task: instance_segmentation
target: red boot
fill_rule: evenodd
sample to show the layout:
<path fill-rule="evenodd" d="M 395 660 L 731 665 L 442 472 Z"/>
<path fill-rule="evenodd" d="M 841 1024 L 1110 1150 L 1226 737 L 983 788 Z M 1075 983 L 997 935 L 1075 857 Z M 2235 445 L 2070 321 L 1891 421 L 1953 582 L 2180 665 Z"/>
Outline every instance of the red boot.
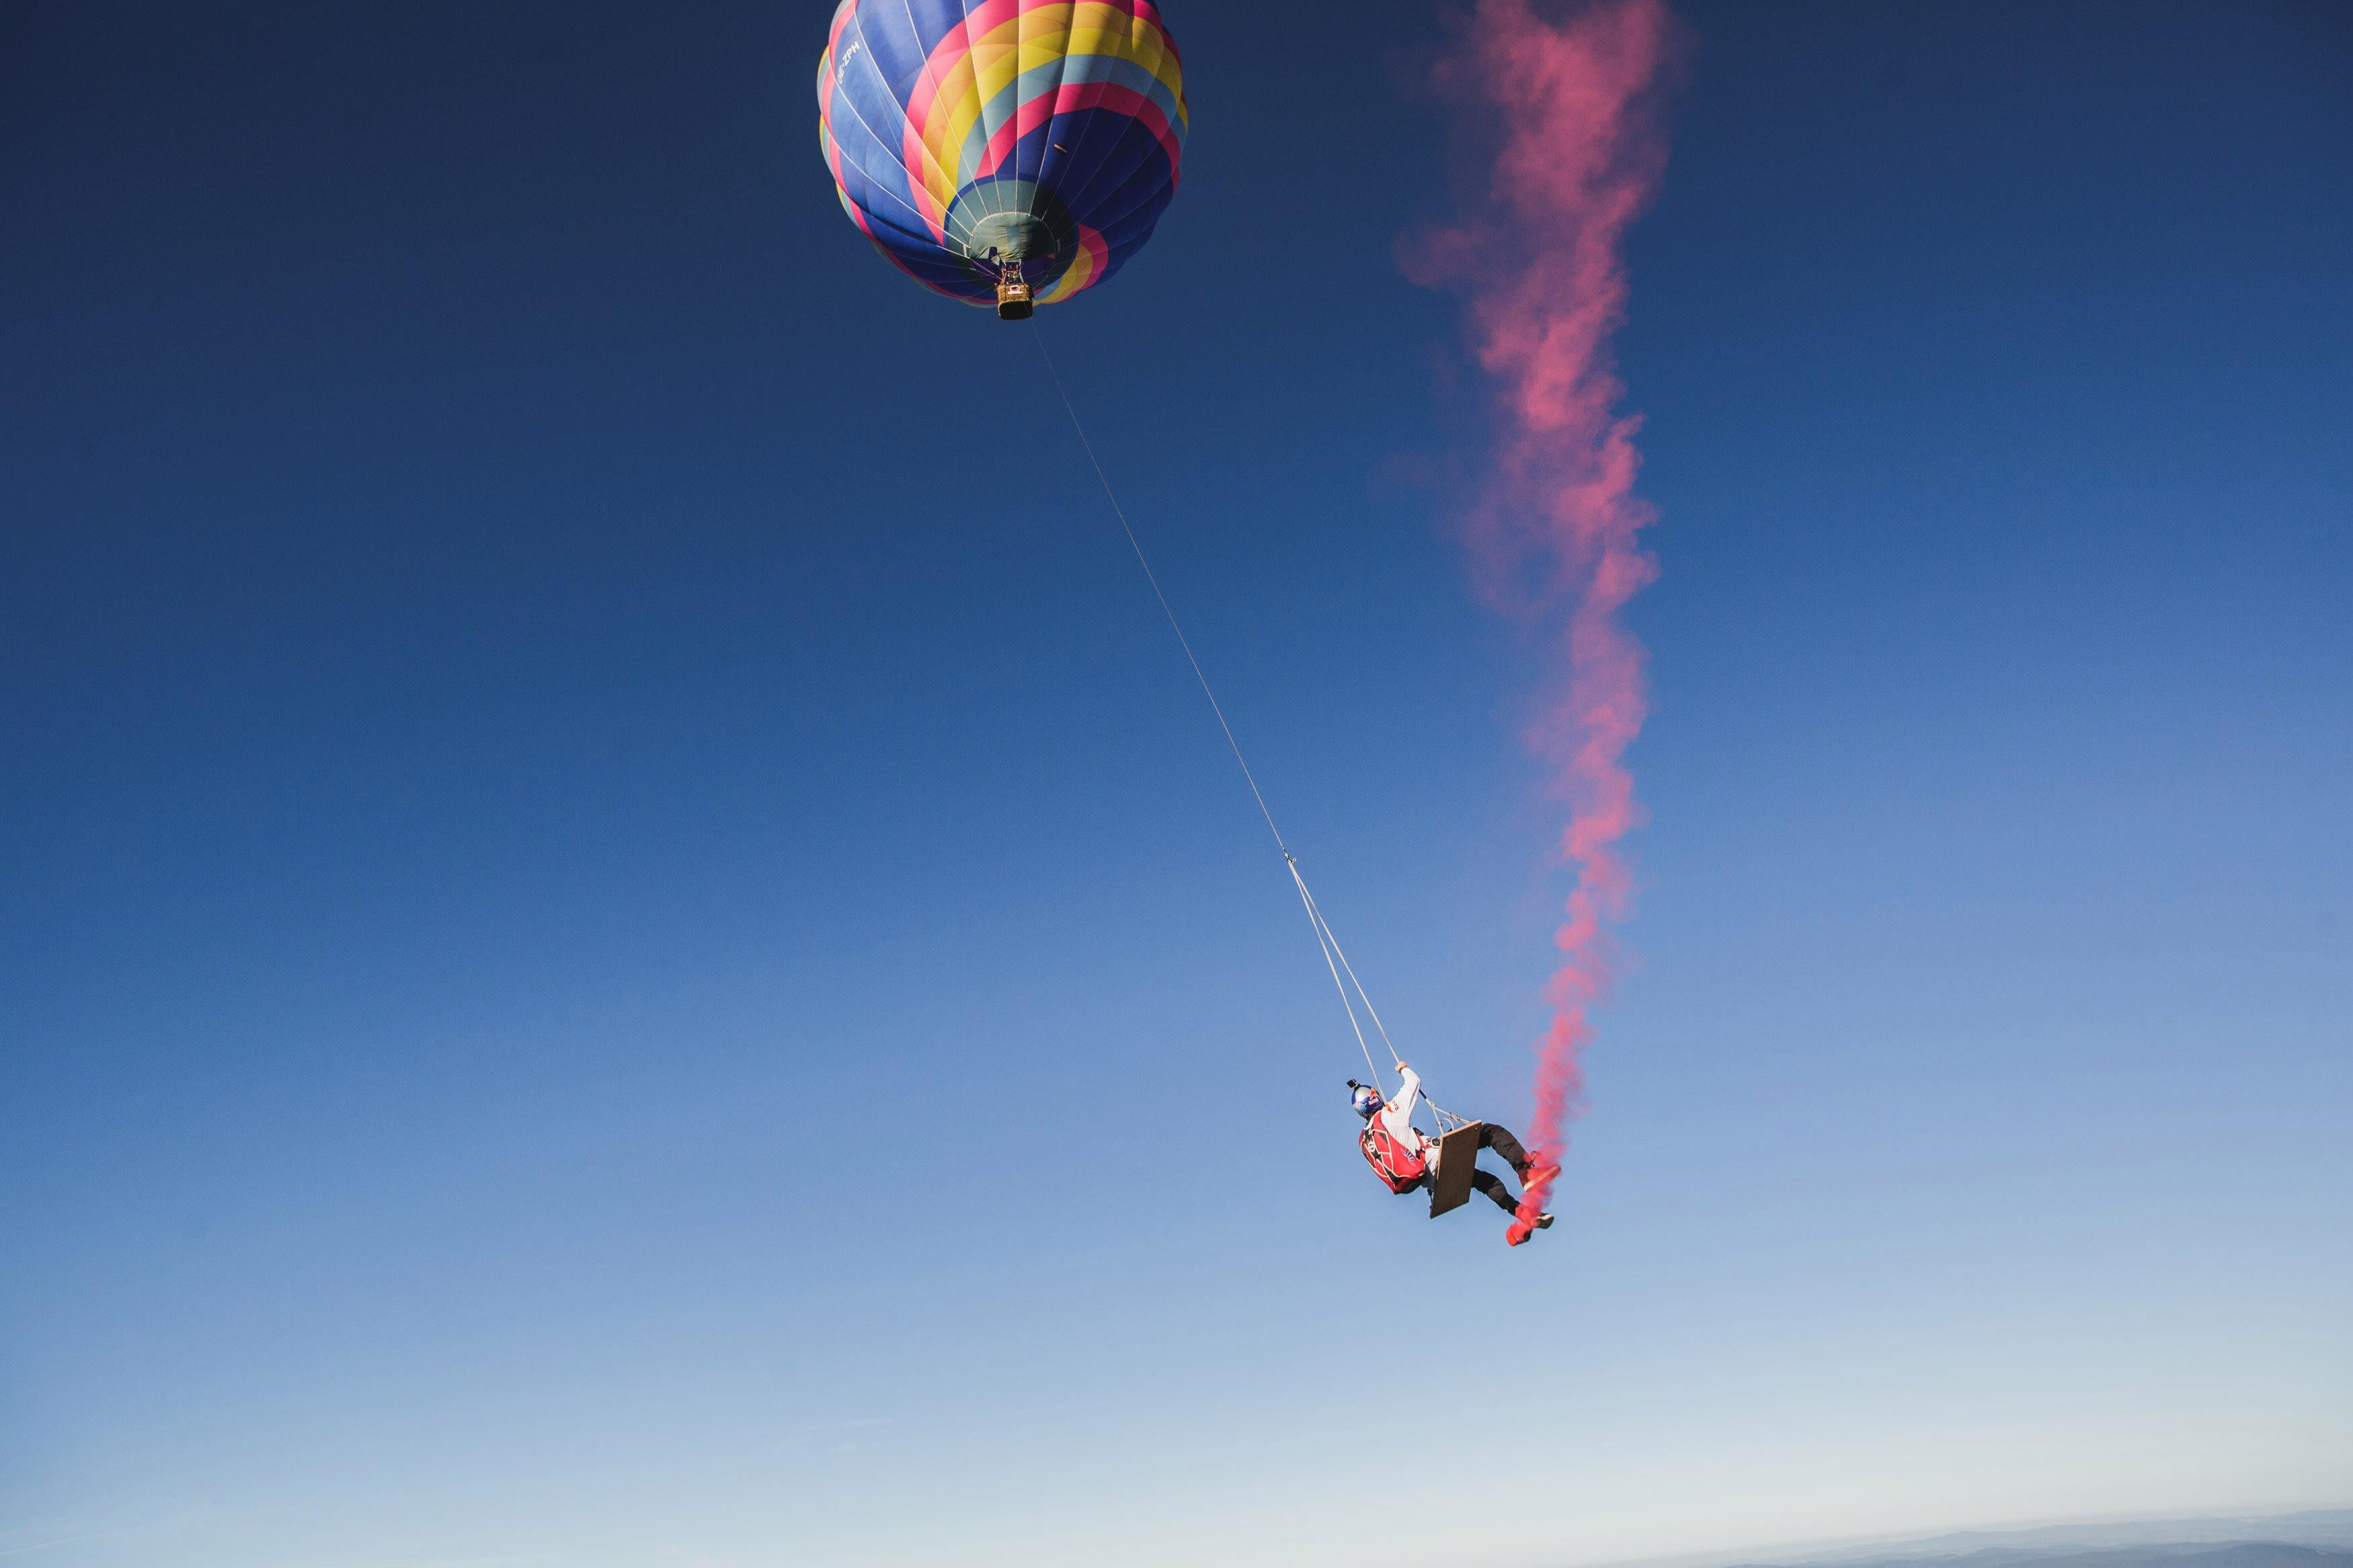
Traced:
<path fill-rule="evenodd" d="M 1506 1237 L 1507 1245 L 1516 1247 L 1528 1239 L 1535 1230 L 1548 1229 L 1553 1226 L 1555 1216 L 1548 1212 L 1541 1214 L 1532 1226 L 1516 1219 L 1507 1227 Z"/>

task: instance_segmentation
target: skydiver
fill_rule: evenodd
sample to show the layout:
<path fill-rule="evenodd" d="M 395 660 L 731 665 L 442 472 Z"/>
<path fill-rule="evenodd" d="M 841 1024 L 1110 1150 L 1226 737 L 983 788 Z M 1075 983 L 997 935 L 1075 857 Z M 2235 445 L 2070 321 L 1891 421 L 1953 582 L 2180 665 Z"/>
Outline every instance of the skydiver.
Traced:
<path fill-rule="evenodd" d="M 1377 1173 L 1394 1193 L 1400 1194 L 1431 1188 L 1438 1142 L 1412 1125 L 1411 1114 L 1421 1093 L 1419 1074 L 1400 1062 L 1401 1085 L 1398 1098 L 1387 1101 L 1377 1089 L 1349 1079 L 1353 1107 L 1366 1124 L 1359 1135 L 1359 1145 Z M 1549 1180 L 1558 1166 L 1534 1164 L 1517 1137 L 1498 1124 L 1482 1123 L 1478 1148 L 1494 1150 L 1511 1165 L 1525 1189 L 1535 1180 Z M 1508 1214 L 1516 1215 L 1518 1201 L 1497 1175 L 1474 1168 L 1471 1184 Z M 1554 1216 L 1545 1212 L 1535 1220 L 1535 1229 L 1550 1228 Z M 1515 1235 L 1507 1230 L 1507 1244 L 1518 1246 L 1532 1231 Z"/>

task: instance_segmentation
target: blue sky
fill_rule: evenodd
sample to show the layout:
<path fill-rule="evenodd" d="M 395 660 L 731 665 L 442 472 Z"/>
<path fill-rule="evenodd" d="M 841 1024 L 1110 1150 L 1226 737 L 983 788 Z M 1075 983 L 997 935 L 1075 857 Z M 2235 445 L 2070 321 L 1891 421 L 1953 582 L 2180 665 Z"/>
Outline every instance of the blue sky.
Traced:
<path fill-rule="evenodd" d="M 2103 1512 L 2343 1504 L 2353 1465 L 2353 637 L 2350 32 L 2333 6 L 1783 9 L 1687 5 L 1695 40 L 1662 196 L 1631 239 L 1634 317 L 1620 341 L 1663 574 L 1632 612 L 1653 658 L 1633 973 L 1607 1013 L 1554 1232 L 1514 1252 L 1484 1215 L 1427 1224 L 1362 1170 L 1340 1086 L 1356 1058 L 1284 877 L 1019 330 L 928 297 L 867 252 L 832 202 L 808 98 L 823 8 L 17 8 L 0 29 L 0 1031 L 8 1093 L 0 1146 L 0 1551 L 51 1564 L 1403 1563 L 1455 1552 L 1531 1567 Z M 1450 1107 L 1518 1119 L 1556 897 L 1536 767 L 1517 746 L 1540 667 L 1523 634 L 1476 607 L 1422 460 L 1466 420 L 1451 304 L 1397 274 L 1396 235 L 1451 210 L 1438 108 L 1412 86 L 1441 32 L 1422 5 L 1317 15 L 1171 0 L 1195 113 L 1183 190 L 1151 247 L 1102 293 L 1039 319 L 1282 820 L 1405 1050 Z"/>

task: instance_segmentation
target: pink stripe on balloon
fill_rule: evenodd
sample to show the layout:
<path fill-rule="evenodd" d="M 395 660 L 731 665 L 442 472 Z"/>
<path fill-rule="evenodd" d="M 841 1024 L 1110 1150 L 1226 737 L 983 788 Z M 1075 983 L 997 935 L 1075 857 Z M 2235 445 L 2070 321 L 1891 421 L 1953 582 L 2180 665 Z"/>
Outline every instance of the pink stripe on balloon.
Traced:
<path fill-rule="evenodd" d="M 1165 113 L 1153 100 L 1131 89 L 1113 83 L 1092 82 L 1061 85 L 1051 96 L 1042 93 L 1018 107 L 1015 116 L 998 128 L 991 139 L 975 176 L 982 179 L 994 174 L 1011 155 L 1020 136 L 1049 124 L 1055 116 L 1097 108 L 1107 109 L 1143 123 L 1159 141 L 1169 160 L 1172 185 L 1177 183 L 1182 151 Z"/>

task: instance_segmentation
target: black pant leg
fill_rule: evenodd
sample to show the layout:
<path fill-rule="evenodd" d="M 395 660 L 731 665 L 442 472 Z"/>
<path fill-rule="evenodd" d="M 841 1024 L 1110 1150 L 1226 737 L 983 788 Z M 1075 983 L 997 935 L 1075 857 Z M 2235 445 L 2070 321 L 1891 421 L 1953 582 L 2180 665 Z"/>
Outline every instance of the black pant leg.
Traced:
<path fill-rule="evenodd" d="M 1529 1166 L 1528 1155 L 1520 1142 L 1512 1132 L 1497 1124 L 1483 1124 L 1481 1139 L 1481 1147 L 1494 1150 L 1509 1163 L 1525 1183 Z"/>
<path fill-rule="evenodd" d="M 1517 1200 L 1500 1179 L 1488 1171 L 1474 1171 L 1472 1180 L 1474 1187 L 1508 1213 L 1516 1211 Z"/>

